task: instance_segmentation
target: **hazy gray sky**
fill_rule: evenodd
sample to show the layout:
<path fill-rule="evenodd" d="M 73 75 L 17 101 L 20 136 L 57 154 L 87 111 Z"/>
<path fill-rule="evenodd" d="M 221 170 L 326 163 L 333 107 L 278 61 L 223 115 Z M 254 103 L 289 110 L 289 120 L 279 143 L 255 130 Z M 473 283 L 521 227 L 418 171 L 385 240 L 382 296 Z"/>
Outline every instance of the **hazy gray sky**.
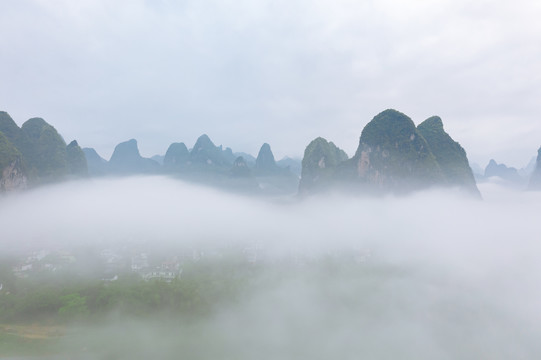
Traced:
<path fill-rule="evenodd" d="M 143 155 L 164 154 L 170 142 L 185 141 L 190 148 L 200 134 L 207 133 L 215 143 L 256 154 L 263 141 L 270 143 L 278 159 L 284 155 L 301 156 L 308 142 L 321 135 L 353 155 L 363 126 L 379 112 L 391 107 L 408 114 L 417 124 L 433 114 L 442 116 L 447 132 L 464 146 L 471 160 L 484 166 L 490 158 L 518 167 L 525 165 L 541 144 L 541 45 L 541 2 L 534 0 L 498 1 L 441 0 L 314 1 L 296 0 L 225 0 L 217 1 L 119 0 L 10 0 L 0 3 L 0 110 L 8 111 L 19 125 L 32 116 L 41 116 L 55 126 L 68 142 L 76 138 L 83 147 L 94 147 L 107 159 L 117 143 L 136 137 Z"/>

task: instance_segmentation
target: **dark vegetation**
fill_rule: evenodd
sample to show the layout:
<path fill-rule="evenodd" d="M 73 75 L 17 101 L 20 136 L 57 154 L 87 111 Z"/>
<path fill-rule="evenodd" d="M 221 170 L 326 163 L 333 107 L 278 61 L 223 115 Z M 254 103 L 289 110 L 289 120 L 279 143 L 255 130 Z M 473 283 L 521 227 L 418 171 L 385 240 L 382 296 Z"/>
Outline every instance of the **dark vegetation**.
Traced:
<path fill-rule="evenodd" d="M 227 341 L 220 346 L 229 346 L 239 341 L 222 340 L 235 334 L 218 334 L 222 325 L 219 321 L 224 314 L 237 314 L 241 323 L 250 320 L 253 303 L 261 301 L 272 307 L 256 310 L 265 318 L 278 310 L 272 308 L 273 301 L 259 296 L 277 296 L 276 292 L 284 286 L 304 287 L 307 283 L 314 291 L 313 295 L 325 303 L 334 304 L 339 308 L 347 303 L 358 306 L 362 303 L 355 300 L 360 292 L 369 292 L 375 286 L 377 278 L 384 279 L 389 276 L 401 276 L 402 271 L 391 268 L 378 268 L 368 263 L 360 262 L 351 253 L 311 259 L 282 259 L 278 261 L 248 262 L 242 256 L 224 255 L 219 258 L 185 262 L 180 276 L 171 281 L 144 281 L 136 273 L 123 272 L 116 281 L 93 279 L 71 270 L 48 277 L 34 278 L 20 278 L 13 275 L 12 269 L 16 261 L 4 258 L 0 267 L 0 278 L 4 285 L 0 293 L 0 356 L 43 355 L 59 356 L 73 352 L 76 357 L 85 352 L 92 354 L 110 354 L 114 347 L 122 358 L 141 358 L 125 356 L 134 348 L 145 351 L 181 343 L 178 352 L 194 346 L 195 353 L 203 354 L 207 351 L 205 345 L 210 339 Z M 123 339 L 124 334 L 140 335 L 139 330 L 152 338 L 153 342 L 138 344 L 129 339 Z M 357 286 L 346 293 L 337 290 L 341 287 L 333 285 L 338 277 Z M 36 338 L 27 335 L 36 328 L 41 331 L 43 336 Z M 168 337 L 167 328 L 176 329 L 173 337 Z M 190 341 L 190 336 L 196 336 L 197 340 Z M 250 332 L 249 328 L 243 328 L 242 332 Z M 130 327 L 130 323 L 135 324 L 136 330 Z M 256 331 L 263 331 L 260 325 Z M 258 339 L 264 344 L 266 339 Z"/>
<path fill-rule="evenodd" d="M 395 110 L 385 110 L 366 125 L 361 134 L 359 146 L 353 160 L 359 161 L 363 151 L 367 152 L 370 160 L 370 164 L 365 177 L 369 182 L 374 183 L 378 186 L 400 191 L 403 186 L 407 190 L 418 186 L 425 187 L 440 183 L 442 179 L 441 170 L 425 139 L 420 135 L 411 119 L 405 115 Z"/>
<path fill-rule="evenodd" d="M 135 273 L 124 273 L 115 281 L 95 280 L 75 275 L 69 275 L 45 279 L 21 279 L 10 275 L 11 269 L 4 265 L 1 270 L 1 275 L 4 280 L 4 287 L 0 293 L 0 323 L 39 323 L 58 324 L 78 322 L 91 322 L 105 320 L 112 314 L 134 317 L 156 316 L 162 314 L 178 316 L 188 319 L 211 313 L 216 306 L 223 306 L 237 299 L 249 283 L 256 268 L 236 261 L 225 261 L 218 263 L 202 261 L 184 266 L 182 274 L 170 282 L 159 280 L 145 281 Z"/>
<path fill-rule="evenodd" d="M 86 167 L 86 160 L 76 141 L 67 146 L 64 140 L 58 133 L 55 128 L 40 118 L 33 118 L 26 121 L 20 129 L 6 112 L 0 112 L 0 134 L 3 134 L 0 143 L 0 178 L 2 175 L 2 171 L 14 157 L 13 146 L 21 155 L 21 163 L 17 169 L 20 175 L 26 177 L 30 186 L 65 180 L 69 175 L 76 176 L 85 176 L 87 172 Z"/>
<path fill-rule="evenodd" d="M 473 194 L 479 195 L 464 149 L 443 130 L 443 124 L 439 117 L 432 117 L 417 127 L 409 117 L 395 110 L 388 109 L 375 116 L 363 129 L 355 155 L 350 160 L 333 144 L 321 138 L 315 139 L 306 147 L 299 190 L 302 194 L 332 190 L 347 190 L 354 193 L 404 193 L 436 186 L 449 186 L 464 189 Z"/>
<path fill-rule="evenodd" d="M 444 131 L 443 123 L 440 117 L 434 116 L 421 123 L 417 128 L 419 132 L 426 140 L 443 174 L 446 183 L 451 186 L 462 186 L 472 192 L 478 193 L 474 178 L 465 150 Z"/>
<path fill-rule="evenodd" d="M 8 139 L 4 134 L 0 132 L 0 171 L 15 161 L 22 158 L 22 155 Z"/>
<path fill-rule="evenodd" d="M 120 274 L 117 281 L 109 281 L 89 276 L 88 272 L 81 273 L 74 268 L 43 276 L 23 278 L 14 275 L 12 270 L 18 261 L 3 257 L 0 266 L 0 336 L 0 356 L 60 356 L 72 350 L 79 357 L 89 343 L 86 335 L 82 336 L 86 345 L 78 347 L 73 337 L 81 341 L 78 328 L 100 328 L 114 321 L 179 321 L 185 324 L 198 322 L 237 302 L 255 285 L 259 268 L 234 259 L 215 262 L 202 260 L 196 263 L 185 263 L 181 274 L 171 281 L 155 280 L 144 281 L 138 274 L 127 271 Z M 103 351 L 99 344 L 89 350 L 96 352 Z M 123 347 L 124 352 L 130 348 Z"/>
<path fill-rule="evenodd" d="M 25 122 L 21 128 L 25 142 L 21 150 L 31 175 L 30 179 L 36 178 L 36 181 L 45 182 L 52 182 L 60 180 L 66 176 L 68 172 L 66 145 L 64 141 L 53 127 L 48 124 L 42 118 L 32 118 Z"/>
<path fill-rule="evenodd" d="M 9 191 L 76 178 L 91 176 L 125 176 L 143 174 L 167 174 L 188 181 L 219 187 L 231 191 L 253 195 L 290 195 L 296 193 L 298 186 L 298 175 L 289 170 L 292 165 L 296 172 L 300 167 L 300 162 L 289 159 L 283 167 L 276 163 L 269 144 L 263 144 L 257 159 L 246 153 L 235 153 L 230 149 L 215 145 L 206 134 L 199 137 L 193 148 L 189 150 L 184 143 L 172 143 L 163 157 L 158 156 L 154 159 L 163 159 L 163 164 L 155 160 L 140 155 L 136 139 L 128 140 L 117 145 L 109 161 L 100 157 L 94 149 L 90 148 L 81 149 L 75 139 L 67 146 L 57 130 L 39 117 L 26 121 L 20 129 L 6 112 L 0 112 L 0 155 L 0 191 Z M 7 180 L 3 178 L 2 171 L 10 165 L 10 171 Z"/>
<path fill-rule="evenodd" d="M 327 187 L 334 181 L 335 177 L 336 167 L 342 162 L 347 161 L 348 157 L 346 153 L 337 147 L 333 142 L 329 142 L 323 138 L 318 137 L 309 144 L 305 150 L 302 165 L 301 179 L 299 189 L 303 193 L 317 189 L 321 190 Z"/>

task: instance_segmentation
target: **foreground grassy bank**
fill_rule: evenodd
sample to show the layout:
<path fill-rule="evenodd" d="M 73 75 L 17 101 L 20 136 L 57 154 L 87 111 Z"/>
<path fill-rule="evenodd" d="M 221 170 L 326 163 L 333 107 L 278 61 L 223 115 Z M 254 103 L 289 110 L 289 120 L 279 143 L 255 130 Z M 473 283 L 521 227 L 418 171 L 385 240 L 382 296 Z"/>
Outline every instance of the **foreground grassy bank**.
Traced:
<path fill-rule="evenodd" d="M 65 336 L 66 328 L 63 326 L 52 326 L 33 324 L 0 324 L 0 357 L 21 356 L 33 356 L 54 355 L 61 351 L 61 338 Z"/>
<path fill-rule="evenodd" d="M 505 299 L 500 287 L 485 281 L 475 281 L 426 263 L 395 266 L 374 257 L 364 263 L 346 257 L 323 257 L 308 261 L 278 261 L 261 264 L 252 264 L 222 260 L 196 263 L 184 266 L 182 276 L 170 282 L 141 280 L 134 277 L 120 277 L 114 282 L 85 281 L 53 283 L 38 283 L 26 288 L 28 279 L 16 279 L 17 292 L 4 293 L 0 302 L 1 327 L 0 358 L 36 355 L 40 359 L 195 359 L 243 360 L 248 359 L 356 359 L 360 358 L 395 359 L 538 359 L 541 348 L 538 340 L 541 329 L 528 312 L 525 317 L 516 307 L 512 297 Z M 5 300 L 12 294 L 17 301 Z"/>
<path fill-rule="evenodd" d="M 187 350 L 193 357 L 200 353 L 210 355 L 213 351 L 206 346 L 212 342 L 216 349 L 229 347 L 232 339 L 224 339 L 222 334 L 230 332 L 222 327 L 231 321 L 221 317 L 241 313 L 254 305 L 244 305 L 288 281 L 295 279 L 298 288 L 312 283 L 321 285 L 318 296 L 326 294 L 325 288 L 334 276 L 369 280 L 374 274 L 370 267 L 352 262 L 336 263 L 323 260 L 307 264 L 300 264 L 286 261 L 278 263 L 254 264 L 228 259 L 217 261 L 202 261 L 184 265 L 182 275 L 169 282 L 156 280 L 146 281 L 134 274 L 126 273 L 114 281 L 93 280 L 78 277 L 55 279 L 39 279 L 11 278 L 0 295 L 0 358 L 18 356 L 79 356 L 83 354 L 96 354 L 97 358 L 102 358 L 100 354 L 105 354 L 111 358 L 123 358 L 126 353 L 136 358 L 147 349 L 167 349 L 168 354 Z M 260 310 L 254 307 L 251 311 L 266 313 L 268 305 L 265 301 Z"/>

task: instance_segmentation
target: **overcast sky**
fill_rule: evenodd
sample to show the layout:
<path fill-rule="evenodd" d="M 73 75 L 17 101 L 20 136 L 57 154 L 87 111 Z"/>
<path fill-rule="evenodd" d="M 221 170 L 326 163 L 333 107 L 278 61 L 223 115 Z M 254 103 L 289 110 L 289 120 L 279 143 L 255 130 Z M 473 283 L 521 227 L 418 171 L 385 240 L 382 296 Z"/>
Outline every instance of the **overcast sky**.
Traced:
<path fill-rule="evenodd" d="M 269 142 L 276 156 L 301 156 L 308 142 L 321 135 L 353 155 L 363 126 L 382 110 L 392 107 L 410 116 L 417 124 L 432 115 L 441 115 L 447 132 L 465 148 L 471 160 L 484 166 L 491 157 L 515 167 L 525 166 L 541 144 L 541 14 L 541 2 L 534 0 L 496 1 L 442 0 L 382 0 L 372 1 L 322 0 L 316 1 L 294 0 L 179 0 L 8 0 L 0 2 L 0 109 L 8 112 L 20 126 L 29 117 L 40 116 L 53 125 L 69 141 L 76 138 L 82 147 L 94 147 L 107 160 L 117 143 L 136 137 L 143 157 L 164 153 L 171 142 L 184 141 L 190 148 L 201 133 L 207 133 L 214 142 L 256 155 L 261 143 Z"/>

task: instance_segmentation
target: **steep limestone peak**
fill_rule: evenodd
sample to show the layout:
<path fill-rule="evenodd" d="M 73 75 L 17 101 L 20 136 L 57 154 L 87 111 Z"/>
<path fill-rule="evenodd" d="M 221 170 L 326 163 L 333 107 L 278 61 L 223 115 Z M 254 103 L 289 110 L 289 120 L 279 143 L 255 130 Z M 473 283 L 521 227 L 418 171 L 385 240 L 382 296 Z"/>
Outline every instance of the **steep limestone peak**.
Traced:
<path fill-rule="evenodd" d="M 419 123 L 418 128 L 423 128 L 435 130 L 444 131 L 444 128 L 442 119 L 438 116 L 433 116 L 423 121 L 420 125 Z"/>
<path fill-rule="evenodd" d="M 203 149 L 214 149 L 218 148 L 216 146 L 206 134 L 202 134 L 197 140 L 192 150 L 192 152 L 197 152 L 202 150 Z"/>
<path fill-rule="evenodd" d="M 164 166 L 168 167 L 173 166 L 179 166 L 185 164 L 189 157 L 189 152 L 186 145 L 181 142 L 179 143 L 172 143 L 167 150 L 164 159 Z"/>
<path fill-rule="evenodd" d="M 465 151 L 459 143 L 453 140 L 449 134 L 445 132 L 442 120 L 437 116 L 432 116 L 417 126 L 417 130 L 426 141 L 440 168 L 444 177 L 444 185 L 458 187 L 478 196 L 481 196 L 478 189 Z"/>
<path fill-rule="evenodd" d="M 506 180 L 520 182 L 521 179 L 516 168 L 511 167 L 507 167 L 504 163 L 498 163 L 492 158 L 485 169 L 484 177 L 494 177 L 492 176 L 500 177 Z"/>
<path fill-rule="evenodd" d="M 416 128 L 412 120 L 406 115 L 393 109 L 387 109 L 377 115 L 366 125 L 362 131 L 360 139 L 360 144 L 376 147 L 379 146 L 395 146 L 396 148 L 404 142 L 412 142 L 416 136 Z M 360 149 L 361 151 L 361 146 L 359 146 L 356 154 L 357 156 Z"/>
<path fill-rule="evenodd" d="M 328 142 L 325 138 L 319 137 L 310 142 L 310 143 L 305 150 L 302 163 L 303 171 L 305 170 L 319 168 L 332 167 L 348 159 L 347 154 L 336 146 L 333 142 Z"/>
<path fill-rule="evenodd" d="M 137 142 L 134 138 L 119 144 L 116 146 L 108 165 L 109 170 L 115 173 L 124 174 L 156 173 L 160 167 L 159 163 L 153 160 L 142 157 L 139 152 Z"/>
<path fill-rule="evenodd" d="M 221 147 L 217 147 L 210 139 L 206 134 L 204 134 L 198 138 L 190 154 L 190 160 L 192 165 L 199 164 L 195 165 L 202 169 L 209 167 L 216 167 L 216 166 L 220 167 L 226 164 L 231 165 L 231 162 L 228 162 Z"/>
<path fill-rule="evenodd" d="M 348 160 L 347 154 L 336 146 L 333 142 L 329 142 L 321 136 L 311 141 L 305 150 L 302 162 L 301 177 L 299 185 L 299 193 L 305 194 L 315 190 L 322 190 L 328 187 L 337 180 L 335 176 L 336 169 L 338 165 Z"/>
<path fill-rule="evenodd" d="M 3 111 L 0 111 L 0 132 L 1 132 L 13 143 L 16 138 L 18 137 L 21 130 L 14 121 L 8 113 Z"/>
<path fill-rule="evenodd" d="M 426 141 L 418 131 L 413 122 L 409 117 L 402 113 L 392 109 L 388 109 L 375 116 L 364 128 L 361 134 L 358 148 L 352 161 L 355 165 L 357 174 L 357 181 L 380 191 L 405 192 L 443 183 L 443 176 L 440 168 Z"/>
<path fill-rule="evenodd" d="M 66 143 L 54 127 L 41 118 L 31 118 L 24 123 L 21 128 L 22 132 L 21 140 L 17 143 L 18 149 L 22 152 L 24 160 L 29 169 L 29 179 L 31 182 L 40 183 L 54 182 L 64 178 L 68 171 L 66 157 Z"/>
<path fill-rule="evenodd" d="M 67 146 L 69 148 L 79 147 L 79 145 L 77 141 L 75 140 L 71 141 Z"/>
<path fill-rule="evenodd" d="M 66 157 L 68 169 L 68 173 L 73 176 L 79 177 L 88 175 L 88 166 L 85 154 L 78 144 L 76 140 L 71 141 L 66 148 Z"/>
<path fill-rule="evenodd" d="M 113 164 L 119 162 L 123 162 L 129 160 L 140 159 L 141 157 L 140 153 L 139 153 L 137 141 L 134 139 L 130 139 L 130 140 L 120 143 L 116 146 L 112 155 L 109 162 Z"/>
<path fill-rule="evenodd" d="M 22 125 L 21 129 L 25 132 L 27 136 L 34 140 L 39 139 L 40 136 L 44 128 L 48 127 L 52 127 L 51 125 L 46 122 L 43 118 L 36 117 L 28 120 Z"/>
<path fill-rule="evenodd" d="M 276 164 L 275 159 L 270 146 L 268 143 L 264 143 L 261 147 L 257 157 L 256 160 L 256 168 L 261 169 L 269 170 L 273 170 L 277 167 Z"/>

